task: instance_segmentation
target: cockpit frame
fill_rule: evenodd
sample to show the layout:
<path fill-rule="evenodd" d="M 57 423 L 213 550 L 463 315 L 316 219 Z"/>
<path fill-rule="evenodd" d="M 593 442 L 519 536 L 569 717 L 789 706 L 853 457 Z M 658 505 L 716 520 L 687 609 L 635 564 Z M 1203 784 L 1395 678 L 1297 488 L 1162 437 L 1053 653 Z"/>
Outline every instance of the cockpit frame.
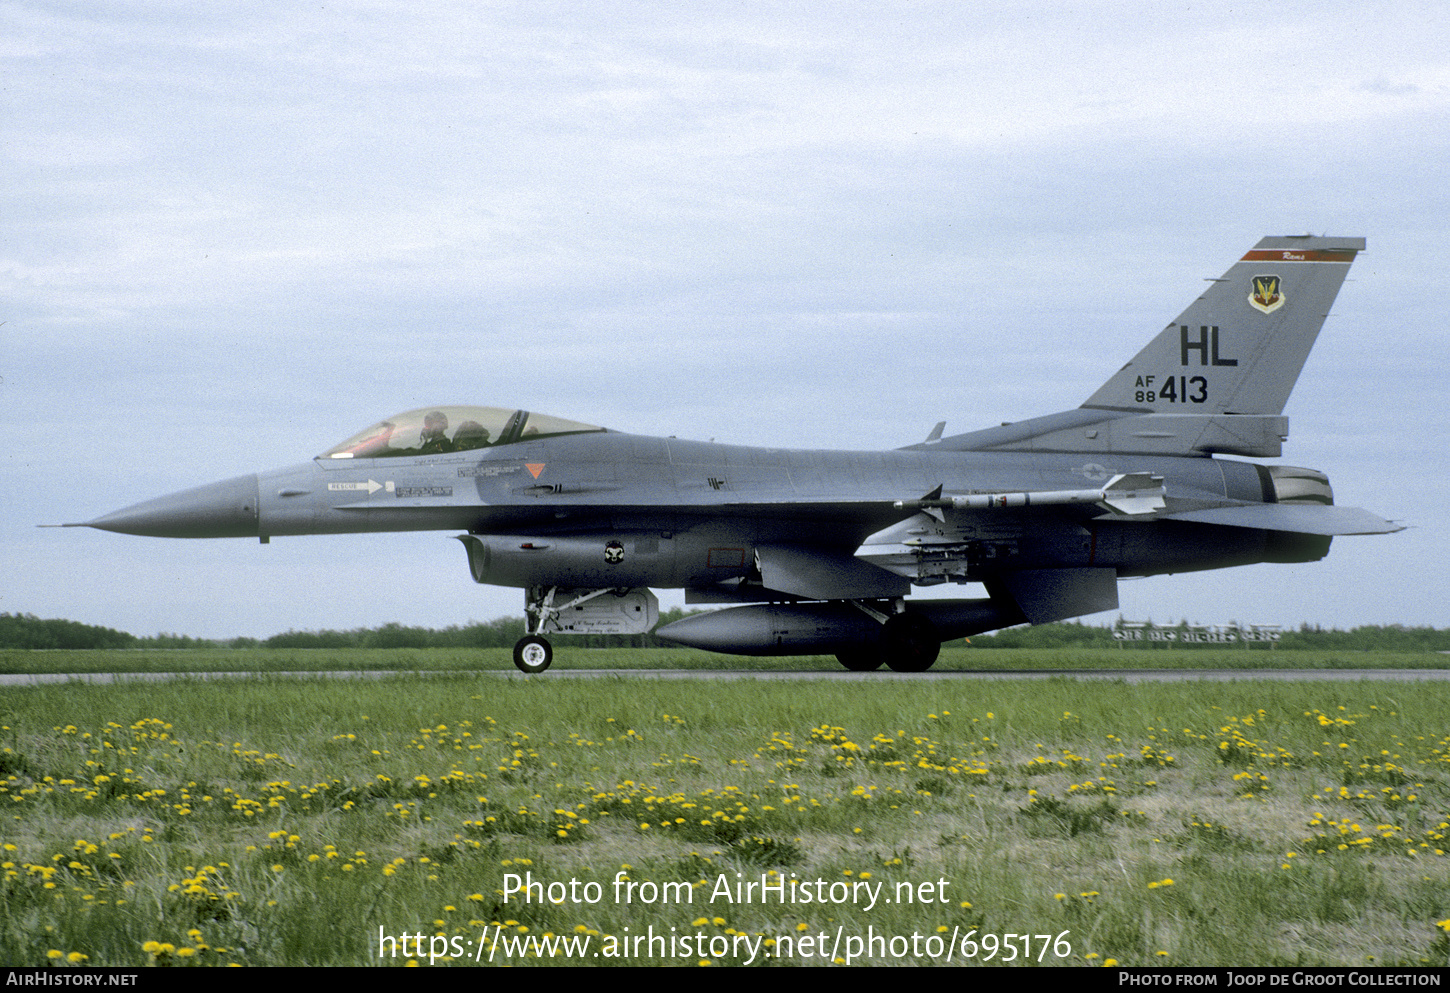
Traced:
<path fill-rule="evenodd" d="M 457 405 L 447 405 L 413 409 L 383 420 L 352 436 L 318 456 L 319 460 L 384 458 L 454 453 L 497 447 L 539 438 L 571 434 L 605 432 L 605 428 L 520 409 Z"/>

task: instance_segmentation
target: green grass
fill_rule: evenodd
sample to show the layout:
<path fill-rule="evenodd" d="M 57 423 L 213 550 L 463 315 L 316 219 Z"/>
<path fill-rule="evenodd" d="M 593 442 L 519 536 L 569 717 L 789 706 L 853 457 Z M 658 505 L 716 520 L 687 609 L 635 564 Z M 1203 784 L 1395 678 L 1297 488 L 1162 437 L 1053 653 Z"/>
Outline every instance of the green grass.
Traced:
<path fill-rule="evenodd" d="M 350 965 L 378 963 L 379 932 L 394 938 L 380 964 L 470 964 L 479 948 L 497 964 L 741 964 L 756 947 L 755 964 L 819 963 L 835 954 L 859 964 L 926 963 L 954 936 L 955 961 L 1031 957 L 1053 965 L 1445 964 L 1449 953 L 1450 687 L 1367 682 L 1182 684 L 1005 680 L 986 683 L 814 680 L 788 682 L 510 679 L 461 674 L 357 681 L 272 679 L 7 689 L 0 698 L 1 963 L 22 965 L 83 956 L 84 965 Z M 724 900 L 721 887 L 789 877 L 850 895 L 840 903 Z M 555 904 L 504 890 L 525 881 L 573 886 L 581 899 Z M 589 940 L 569 954 L 530 956 L 520 940 Z M 666 944 L 629 948 L 652 929 Z"/>
<path fill-rule="evenodd" d="M 355 671 L 359 670 L 465 672 L 514 669 L 509 649 L 256 649 L 98 650 L 0 650 L 0 674 L 60 673 L 259 672 Z M 1374 668 L 1439 669 L 1450 667 L 1450 656 L 1427 652 L 1361 652 L 1330 650 L 1270 650 L 1263 648 L 1160 650 L 1131 648 L 977 649 L 955 644 L 944 647 L 934 671 L 1007 671 L 1123 669 L 1352 669 Z M 843 672 L 833 655 L 765 658 L 716 654 L 692 649 L 580 649 L 562 637 L 555 644 L 555 666 L 560 669 L 669 669 Z"/>

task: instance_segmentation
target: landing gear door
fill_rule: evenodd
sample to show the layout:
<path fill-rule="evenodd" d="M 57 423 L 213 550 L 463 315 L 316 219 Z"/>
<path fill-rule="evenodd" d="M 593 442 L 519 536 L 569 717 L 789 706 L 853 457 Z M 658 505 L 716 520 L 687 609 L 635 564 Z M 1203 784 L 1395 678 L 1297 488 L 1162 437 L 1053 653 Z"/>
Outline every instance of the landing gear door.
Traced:
<path fill-rule="evenodd" d="M 554 616 L 545 621 L 543 633 L 566 635 L 628 635 L 648 633 L 658 622 L 658 600 L 651 590 L 643 588 L 608 591 L 576 604 L 570 603 L 590 590 L 557 590 L 553 603 L 562 606 Z"/>

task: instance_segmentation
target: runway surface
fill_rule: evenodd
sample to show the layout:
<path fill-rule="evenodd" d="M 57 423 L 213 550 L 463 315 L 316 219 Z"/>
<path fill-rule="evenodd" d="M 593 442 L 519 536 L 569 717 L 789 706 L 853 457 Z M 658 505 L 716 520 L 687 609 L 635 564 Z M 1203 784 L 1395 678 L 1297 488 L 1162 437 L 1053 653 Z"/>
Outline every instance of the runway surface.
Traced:
<path fill-rule="evenodd" d="M 1414 670 L 1378 669 L 1294 670 L 1272 669 L 1200 670 L 1146 670 L 1112 669 L 1085 671 L 1047 670 L 989 671 L 951 670 L 920 673 L 898 673 L 887 670 L 868 672 L 801 670 L 626 670 L 557 668 L 532 676 L 513 670 L 482 670 L 475 672 L 416 672 L 373 670 L 316 672 L 281 672 L 29 674 L 0 675 L 0 687 L 73 683 L 104 684 L 185 680 L 199 681 L 284 678 L 307 679 L 381 679 L 399 676 L 440 677 L 472 675 L 484 678 L 544 681 L 562 679 L 635 678 L 666 680 L 736 680 L 789 681 L 812 680 L 853 681 L 909 681 L 1045 679 L 1116 680 L 1127 682 L 1235 681 L 1250 680 L 1333 682 L 1376 681 L 1406 682 L 1425 681 L 1450 682 L 1450 669 Z"/>

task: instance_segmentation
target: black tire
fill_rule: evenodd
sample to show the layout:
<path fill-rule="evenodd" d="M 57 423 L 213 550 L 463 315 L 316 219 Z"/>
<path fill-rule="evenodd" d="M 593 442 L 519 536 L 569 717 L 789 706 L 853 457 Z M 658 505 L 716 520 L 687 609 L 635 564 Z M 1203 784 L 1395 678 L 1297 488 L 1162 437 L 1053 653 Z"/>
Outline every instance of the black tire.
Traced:
<path fill-rule="evenodd" d="M 550 667 L 552 660 L 552 648 L 550 642 L 541 637 L 530 635 L 520 639 L 514 647 L 513 657 L 516 667 L 521 671 L 528 674 L 542 673 Z"/>
<path fill-rule="evenodd" d="M 872 671 L 880 668 L 885 661 L 884 656 L 877 650 L 868 648 L 843 651 L 837 654 L 838 661 L 848 670 L 859 672 Z"/>
<path fill-rule="evenodd" d="M 931 668 L 939 656 L 941 640 L 930 620 L 917 614 L 902 613 L 893 616 L 886 621 L 883 630 L 883 652 L 886 664 L 893 670 L 899 672 L 923 672 Z"/>

